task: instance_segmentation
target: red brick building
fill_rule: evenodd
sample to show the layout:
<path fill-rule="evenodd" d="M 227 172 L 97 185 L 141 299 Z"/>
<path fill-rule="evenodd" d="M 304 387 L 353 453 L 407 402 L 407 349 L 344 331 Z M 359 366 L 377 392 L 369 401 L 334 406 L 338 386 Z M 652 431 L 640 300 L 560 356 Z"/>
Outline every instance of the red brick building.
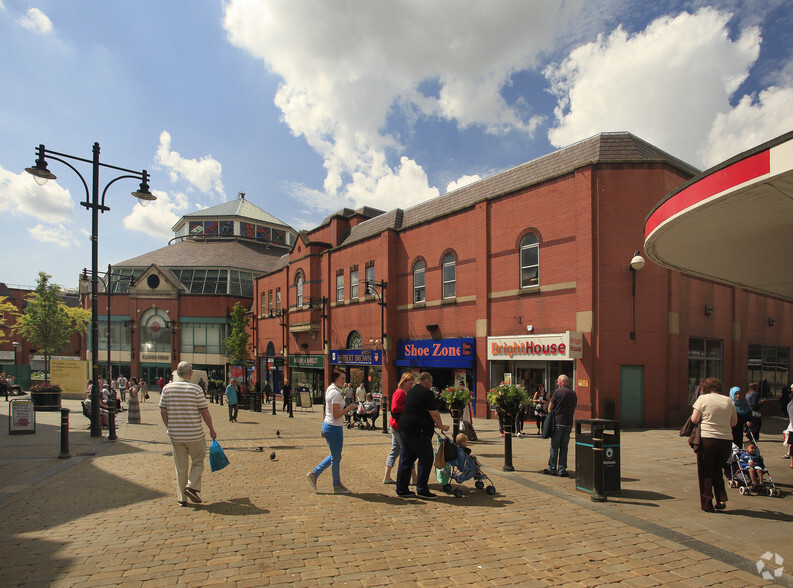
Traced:
<path fill-rule="evenodd" d="M 618 418 L 625 425 L 677 426 L 687 417 L 689 400 L 701 376 L 717 375 L 729 386 L 764 380 L 767 395 L 778 394 L 788 381 L 793 304 L 650 265 L 633 271 L 630 262 L 643 243 L 643 220 L 661 198 L 699 172 L 687 164 L 628 133 L 605 133 L 410 208 L 383 212 L 371 209 L 342 210 L 311 231 L 301 232 L 294 247 L 267 273 L 255 280 L 255 325 L 258 377 L 279 389 L 285 376 L 293 387 L 304 387 L 321 397 L 332 368 L 342 369 L 353 384 L 391 393 L 404 369 L 431 371 L 437 388 L 463 380 L 475 391 L 477 416 L 485 416 L 485 392 L 506 378 L 527 385 L 532 393 L 540 383 L 553 390 L 557 374 L 569 374 L 579 397 L 578 417 Z"/>

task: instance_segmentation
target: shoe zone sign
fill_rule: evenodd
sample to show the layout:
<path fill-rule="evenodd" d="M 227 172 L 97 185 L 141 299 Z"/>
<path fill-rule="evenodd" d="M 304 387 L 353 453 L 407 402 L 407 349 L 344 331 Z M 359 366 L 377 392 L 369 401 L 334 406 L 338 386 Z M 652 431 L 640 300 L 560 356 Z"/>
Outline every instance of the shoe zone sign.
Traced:
<path fill-rule="evenodd" d="M 397 342 L 395 365 L 406 367 L 439 367 L 467 369 L 474 367 L 475 343 L 475 338 L 447 338 L 449 339 L 410 340 Z"/>

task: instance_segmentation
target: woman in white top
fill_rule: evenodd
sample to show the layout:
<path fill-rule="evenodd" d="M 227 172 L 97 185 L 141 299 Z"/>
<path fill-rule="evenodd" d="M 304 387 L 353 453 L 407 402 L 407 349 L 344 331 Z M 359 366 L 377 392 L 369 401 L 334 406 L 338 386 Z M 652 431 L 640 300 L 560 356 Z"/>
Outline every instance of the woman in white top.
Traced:
<path fill-rule="evenodd" d="M 722 384 L 719 379 L 711 377 L 706 379 L 703 385 L 703 393 L 694 403 L 691 421 L 701 427 L 701 442 L 697 456 L 697 460 L 701 507 L 706 513 L 726 509 L 727 496 L 722 469 L 731 456 L 732 446 L 732 427 L 736 425 L 738 418 L 734 404 L 730 397 L 722 395 Z M 713 503 L 714 494 L 716 501 L 715 510 Z"/>
<path fill-rule="evenodd" d="M 345 407 L 341 389 L 344 385 L 346 378 L 344 374 L 334 370 L 331 373 L 331 383 L 328 387 L 325 394 L 325 407 L 322 434 L 328 444 L 331 453 L 313 470 L 306 475 L 312 487 L 316 492 L 317 477 L 327 468 L 331 466 L 334 493 L 349 494 L 350 490 L 341 483 L 340 476 L 340 463 L 342 455 L 344 418 L 346 414 L 357 407 L 354 403 Z"/>

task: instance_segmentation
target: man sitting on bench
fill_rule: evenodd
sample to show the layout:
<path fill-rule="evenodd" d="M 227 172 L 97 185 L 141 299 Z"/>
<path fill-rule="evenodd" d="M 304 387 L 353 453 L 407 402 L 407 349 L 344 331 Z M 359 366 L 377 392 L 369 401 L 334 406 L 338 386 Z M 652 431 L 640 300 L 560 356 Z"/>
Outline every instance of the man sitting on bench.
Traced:
<path fill-rule="evenodd" d="M 367 393 L 365 397 L 366 400 L 363 405 L 364 409 L 363 420 L 364 420 L 366 429 L 375 429 L 375 422 L 379 415 L 380 407 L 379 403 L 374 400 L 372 393 Z M 371 425 L 369 422 L 371 419 Z"/>

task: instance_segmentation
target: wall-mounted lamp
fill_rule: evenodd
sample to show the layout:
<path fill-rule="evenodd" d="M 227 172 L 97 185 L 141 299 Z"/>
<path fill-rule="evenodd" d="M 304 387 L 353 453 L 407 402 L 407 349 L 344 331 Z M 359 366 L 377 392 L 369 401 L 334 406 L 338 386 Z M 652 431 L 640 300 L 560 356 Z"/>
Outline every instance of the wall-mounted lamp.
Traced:
<path fill-rule="evenodd" d="M 714 307 L 709 305 L 705 305 L 705 311 L 704 309 L 705 315 L 706 316 L 710 316 L 712 315 L 714 311 Z"/>
<path fill-rule="evenodd" d="M 646 263 L 645 259 L 640 254 L 640 250 L 636 250 L 633 257 L 630 262 L 630 269 L 632 276 L 632 289 L 633 323 L 633 327 L 630 333 L 630 339 L 636 339 L 636 305 L 635 301 L 636 295 L 636 272 L 642 269 Z"/>
<path fill-rule="evenodd" d="M 773 318 L 769 318 L 768 321 L 768 325 L 771 327 L 775 326 L 776 322 L 777 321 Z"/>

